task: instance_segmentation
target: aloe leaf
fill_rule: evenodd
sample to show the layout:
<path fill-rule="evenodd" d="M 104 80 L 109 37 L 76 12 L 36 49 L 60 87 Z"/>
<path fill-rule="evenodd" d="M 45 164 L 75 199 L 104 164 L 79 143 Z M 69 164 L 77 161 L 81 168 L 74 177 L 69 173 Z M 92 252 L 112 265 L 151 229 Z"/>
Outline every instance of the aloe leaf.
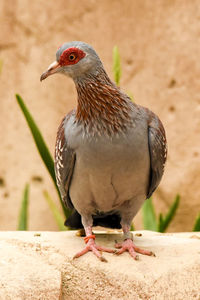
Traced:
<path fill-rule="evenodd" d="M 16 95 L 17 101 L 24 115 L 28 125 L 30 129 L 36 145 L 40 155 L 44 163 L 48 170 L 50 175 L 52 178 L 55 185 L 56 185 L 56 181 L 54 169 L 54 163 L 52 157 L 40 131 L 33 118 L 25 104 L 21 97 L 18 95 Z"/>
<path fill-rule="evenodd" d="M 54 164 L 53 159 L 47 146 L 41 133 L 32 116 L 25 104 L 22 98 L 18 95 L 16 95 L 17 101 L 23 113 L 28 125 L 30 129 L 37 148 L 42 159 L 53 181 L 59 196 L 63 211 L 66 217 L 70 214 L 70 212 L 64 205 L 59 192 L 56 182 L 55 174 L 54 169 Z"/>
<path fill-rule="evenodd" d="M 158 229 L 159 232 L 165 232 L 170 223 L 175 215 L 177 209 L 179 205 L 180 197 L 181 196 L 177 194 L 173 203 L 169 209 L 169 210 L 166 216 L 162 218 L 162 222 L 161 219 L 159 220 Z"/>
<path fill-rule="evenodd" d="M 133 222 L 131 224 L 130 231 L 134 231 L 135 229 Z"/>
<path fill-rule="evenodd" d="M 118 47 L 116 46 L 114 46 L 113 51 L 113 66 L 114 80 L 117 86 L 118 85 L 119 87 L 120 82 L 121 74 L 120 57 Z"/>
<path fill-rule="evenodd" d="M 142 207 L 143 223 L 144 229 L 149 230 L 157 231 L 157 224 L 156 217 L 153 204 L 152 202 L 152 198 L 150 196 L 150 198 L 146 200 Z"/>
<path fill-rule="evenodd" d="M 2 59 L 1 61 L 0 59 L 0 75 L 2 73 L 3 63 Z"/>
<path fill-rule="evenodd" d="M 164 222 L 162 213 L 160 213 L 159 217 L 158 226 L 158 230 L 159 232 L 161 227 L 162 228 Z"/>
<path fill-rule="evenodd" d="M 134 98 L 132 93 L 131 92 L 127 92 L 127 96 L 128 95 L 132 102 L 134 102 Z"/>
<path fill-rule="evenodd" d="M 47 191 L 44 191 L 43 193 L 46 200 L 52 213 L 57 224 L 60 231 L 64 231 L 68 229 L 64 226 L 64 221 L 65 221 L 63 217 L 57 208 L 56 204 L 55 204 L 50 196 Z"/>
<path fill-rule="evenodd" d="M 193 229 L 193 231 L 196 231 L 194 232 L 199 231 L 200 231 L 200 212 L 195 221 L 195 223 Z"/>
<path fill-rule="evenodd" d="M 28 229 L 28 211 L 29 195 L 29 186 L 27 183 L 23 192 L 23 195 L 21 205 L 19 217 L 18 226 L 17 230 L 21 230 L 23 231 Z"/>

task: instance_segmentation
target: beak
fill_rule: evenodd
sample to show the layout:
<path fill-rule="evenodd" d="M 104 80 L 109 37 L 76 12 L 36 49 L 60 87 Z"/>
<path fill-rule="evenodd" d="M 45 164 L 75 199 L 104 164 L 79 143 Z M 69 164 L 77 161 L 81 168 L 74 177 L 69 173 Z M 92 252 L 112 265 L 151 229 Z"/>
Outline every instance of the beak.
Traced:
<path fill-rule="evenodd" d="M 48 67 L 47 71 L 46 71 L 41 75 L 40 80 L 41 81 L 45 79 L 49 76 L 58 72 L 59 68 L 61 67 L 59 63 L 56 61 L 54 62 Z"/>

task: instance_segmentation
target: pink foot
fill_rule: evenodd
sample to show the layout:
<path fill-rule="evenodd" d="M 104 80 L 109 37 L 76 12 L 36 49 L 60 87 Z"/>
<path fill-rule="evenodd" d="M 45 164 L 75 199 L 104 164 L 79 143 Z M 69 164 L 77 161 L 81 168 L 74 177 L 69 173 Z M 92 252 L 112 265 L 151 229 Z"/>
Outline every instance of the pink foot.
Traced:
<path fill-rule="evenodd" d="M 155 256 L 155 254 L 151 251 L 141 249 L 135 246 L 132 240 L 133 239 L 126 239 L 121 243 L 117 243 L 116 242 L 115 247 L 121 249 L 115 252 L 118 255 L 122 254 L 123 252 L 128 251 L 132 257 L 136 260 L 140 259 L 139 258 L 139 256 L 135 253 L 139 253 L 141 254 L 151 256 Z"/>
<path fill-rule="evenodd" d="M 90 251 L 92 251 L 95 256 L 99 259 L 104 262 L 107 262 L 107 260 L 103 257 L 99 251 L 108 252 L 108 253 L 112 253 L 116 252 L 116 251 L 105 247 L 96 245 L 95 240 L 94 242 L 95 237 L 96 236 L 92 235 L 88 238 L 87 236 L 85 239 L 85 240 L 87 244 L 85 248 L 81 251 L 76 254 L 73 258 L 74 259 L 79 257 Z"/>

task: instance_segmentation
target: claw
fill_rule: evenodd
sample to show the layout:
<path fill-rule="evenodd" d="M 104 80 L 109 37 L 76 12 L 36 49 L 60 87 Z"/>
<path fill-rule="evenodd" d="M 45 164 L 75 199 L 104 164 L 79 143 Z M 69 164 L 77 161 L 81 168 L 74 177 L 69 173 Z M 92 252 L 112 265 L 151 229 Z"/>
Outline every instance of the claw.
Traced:
<path fill-rule="evenodd" d="M 102 256 L 98 259 L 100 259 L 100 261 L 105 262 L 109 262 Z"/>
<path fill-rule="evenodd" d="M 135 253 L 139 253 L 145 255 L 151 256 L 155 256 L 155 254 L 151 251 L 145 250 L 135 246 L 132 240 L 131 239 L 127 239 L 121 244 L 116 243 L 115 246 L 117 248 L 121 248 L 118 250 L 116 250 L 115 254 L 118 255 L 119 255 L 125 252 L 126 251 L 128 251 L 131 256 L 136 260 L 139 260 L 139 256 Z"/>
<path fill-rule="evenodd" d="M 113 253 L 117 250 L 110 249 L 102 246 L 96 245 L 95 241 L 94 240 L 94 236 L 93 238 L 89 238 L 89 239 L 85 248 L 76 254 L 73 258 L 74 259 L 79 257 L 85 254 L 90 251 L 92 251 L 95 256 L 101 261 L 103 262 L 107 262 L 107 260 L 102 256 L 101 252 L 104 252 Z"/>
<path fill-rule="evenodd" d="M 122 243 L 116 243 L 115 246 L 115 248 L 119 249 L 122 248 Z"/>

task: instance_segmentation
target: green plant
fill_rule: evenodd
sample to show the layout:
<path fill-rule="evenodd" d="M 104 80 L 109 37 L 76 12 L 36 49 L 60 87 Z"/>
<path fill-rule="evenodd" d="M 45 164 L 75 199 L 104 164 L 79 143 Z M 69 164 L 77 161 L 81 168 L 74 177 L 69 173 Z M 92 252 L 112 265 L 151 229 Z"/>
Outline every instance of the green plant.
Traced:
<path fill-rule="evenodd" d="M 118 47 L 116 46 L 114 46 L 113 51 L 113 67 L 114 79 L 115 83 L 119 86 L 120 85 L 121 71 L 120 57 Z"/>
<path fill-rule="evenodd" d="M 28 125 L 30 129 L 37 148 L 40 155 L 43 161 L 43 162 L 47 169 L 52 179 L 58 194 L 63 211 L 63 212 L 66 217 L 66 218 L 70 215 L 70 211 L 65 207 L 63 203 L 57 186 L 56 181 L 54 169 L 54 164 L 53 159 L 47 146 L 41 133 L 32 116 L 25 104 L 22 98 L 18 95 L 16 95 L 16 98 L 19 105 L 23 113 Z"/>
<path fill-rule="evenodd" d="M 158 227 L 158 231 L 161 232 L 165 232 L 170 223 L 174 217 L 174 216 L 179 205 L 180 199 L 180 195 L 177 194 L 174 201 L 169 209 L 169 210 L 165 217 L 163 217 L 162 213 L 160 213 L 159 218 Z"/>
<path fill-rule="evenodd" d="M 143 219 L 144 229 L 152 230 L 160 232 L 165 232 L 170 223 L 174 217 L 177 209 L 179 205 L 180 197 L 181 196 L 177 195 L 174 201 L 170 207 L 166 215 L 164 217 L 162 213 L 161 212 L 157 221 L 157 219 L 152 201 L 152 197 L 146 200 L 142 208 Z"/>
<path fill-rule="evenodd" d="M 56 205 L 50 196 L 47 191 L 44 191 L 44 196 L 47 202 L 57 224 L 60 231 L 68 230 L 66 229 L 68 228 L 64 226 L 64 219 L 62 215 L 60 213 Z"/>
<path fill-rule="evenodd" d="M 120 82 L 122 71 L 121 67 L 120 56 L 119 51 L 117 46 L 114 46 L 113 49 L 113 72 L 114 80 L 117 86 L 120 86 Z M 134 98 L 132 93 L 128 91 L 127 94 L 132 101 L 134 102 Z"/>
<path fill-rule="evenodd" d="M 149 230 L 157 231 L 158 228 L 157 223 L 154 207 L 152 203 L 152 197 L 148 199 L 143 203 L 142 209 L 143 223 L 144 229 Z"/>
<path fill-rule="evenodd" d="M 0 61 L 0 75 L 2 73 L 3 65 L 3 61 L 1 59 Z"/>
<path fill-rule="evenodd" d="M 193 229 L 194 232 L 200 231 L 200 213 L 199 213 L 195 221 L 195 223 Z"/>
<path fill-rule="evenodd" d="M 20 211 L 19 216 L 18 225 L 17 229 L 20 230 L 27 230 L 28 228 L 28 211 L 29 195 L 29 186 L 27 183 L 23 192 L 23 196 L 22 198 Z"/>

